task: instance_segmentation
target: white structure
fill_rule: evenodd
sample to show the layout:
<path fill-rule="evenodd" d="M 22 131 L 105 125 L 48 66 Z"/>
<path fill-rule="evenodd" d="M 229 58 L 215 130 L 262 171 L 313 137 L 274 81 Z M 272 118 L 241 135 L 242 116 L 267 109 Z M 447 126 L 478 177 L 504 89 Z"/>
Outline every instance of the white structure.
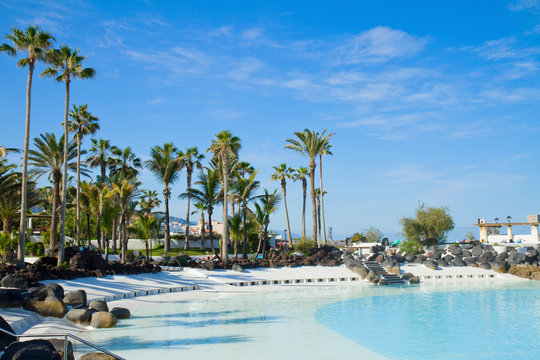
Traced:
<path fill-rule="evenodd" d="M 540 215 L 527 215 L 527 222 L 517 222 L 513 223 L 509 221 L 505 223 L 488 223 L 483 219 L 479 219 L 478 224 L 473 224 L 479 227 L 480 237 L 480 241 L 484 243 L 513 243 L 517 242 L 537 244 L 540 240 L 538 229 L 538 225 L 540 225 Z M 519 225 L 527 225 L 531 227 L 530 234 L 514 234 L 512 230 L 512 226 L 516 226 Z M 507 234 L 499 234 L 500 230 L 505 225 L 507 229 Z M 512 220 L 509 216 L 507 220 Z"/>

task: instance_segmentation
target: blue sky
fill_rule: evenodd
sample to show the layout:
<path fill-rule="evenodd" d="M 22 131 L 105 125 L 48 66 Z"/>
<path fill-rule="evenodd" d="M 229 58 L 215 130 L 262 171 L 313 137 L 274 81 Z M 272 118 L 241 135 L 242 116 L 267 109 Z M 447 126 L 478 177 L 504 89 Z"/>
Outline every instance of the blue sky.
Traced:
<path fill-rule="evenodd" d="M 37 24 L 54 34 L 60 44 L 67 44 L 88 57 L 86 65 L 95 68 L 98 75 L 92 80 L 73 82 L 71 103 L 89 103 L 89 110 L 100 118 L 102 129 L 98 135 L 121 147 L 130 146 L 143 159 L 148 158 L 150 147 L 172 141 L 180 148 L 196 146 L 205 151 L 215 133 L 227 128 L 242 139 L 241 159 L 249 161 L 259 170 L 262 187 L 278 188 L 279 184 L 270 182 L 271 167 L 285 161 L 291 167 L 307 166 L 307 160 L 283 148 L 284 140 L 303 128 L 334 131 L 333 156 L 324 158 L 326 221 L 338 238 L 374 225 L 387 233 L 400 232 L 399 219 L 412 214 L 419 202 L 448 207 L 458 227 L 466 227 L 478 219 L 511 216 L 517 221 L 539 212 L 538 140 L 540 133 L 539 111 L 540 3 L 534 0 L 508 1 L 267 1 L 263 2 L 183 1 L 108 1 L 84 2 L 31 1 L 19 2 L 0 1 L 0 33 L 7 34 L 10 27 Z M 15 60 L 2 54 L 0 58 L 0 90 L 1 120 L 0 145 L 23 148 L 26 72 L 15 66 Z M 34 77 L 31 137 L 50 130 L 60 134 L 63 118 L 64 88 L 53 81 Z M 301 233 L 301 184 L 288 185 L 288 200 L 293 232 Z M 185 218 L 185 203 L 175 197 L 185 189 L 185 173 L 173 189 L 171 214 Z M 146 169 L 141 176 L 143 187 L 160 190 L 160 186 Z M 272 229 L 286 228 L 282 210 L 272 218 Z"/>

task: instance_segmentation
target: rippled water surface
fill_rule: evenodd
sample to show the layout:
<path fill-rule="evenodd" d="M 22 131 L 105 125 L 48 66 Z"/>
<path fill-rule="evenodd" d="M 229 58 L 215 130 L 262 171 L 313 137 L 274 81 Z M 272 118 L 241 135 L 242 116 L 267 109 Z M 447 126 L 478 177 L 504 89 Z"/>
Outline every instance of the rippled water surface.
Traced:
<path fill-rule="evenodd" d="M 212 299 L 169 302 L 165 296 L 147 296 L 148 306 L 136 308 L 131 319 L 123 320 L 113 329 L 102 329 L 86 333 L 82 336 L 130 360 L 144 359 L 203 358 L 207 355 L 224 359 L 335 359 L 348 357 L 371 359 L 479 359 L 535 358 L 539 350 L 540 322 L 540 285 L 529 282 L 516 285 L 481 284 L 409 287 L 378 287 L 362 288 L 354 286 L 283 288 L 274 291 L 247 295 L 217 297 Z"/>

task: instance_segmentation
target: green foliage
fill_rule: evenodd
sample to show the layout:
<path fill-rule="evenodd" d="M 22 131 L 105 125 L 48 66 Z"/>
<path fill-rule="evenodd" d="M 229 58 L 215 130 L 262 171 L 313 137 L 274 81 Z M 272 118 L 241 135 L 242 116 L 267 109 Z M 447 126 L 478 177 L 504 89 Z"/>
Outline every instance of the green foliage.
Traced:
<path fill-rule="evenodd" d="M 400 252 L 415 255 L 419 254 L 423 252 L 423 244 L 417 241 L 411 240 L 407 241 L 404 241 L 399 244 Z"/>
<path fill-rule="evenodd" d="M 353 242 L 365 242 L 365 238 L 366 239 L 364 235 L 360 233 L 357 232 L 353 234 L 350 239 Z"/>
<path fill-rule="evenodd" d="M 308 254 L 312 252 L 317 246 L 315 242 L 316 241 L 302 241 L 294 246 L 294 248 L 295 250 L 304 254 Z"/>
<path fill-rule="evenodd" d="M 365 228 L 364 234 L 367 243 L 379 243 L 382 239 L 384 235 L 378 228 L 374 227 L 370 227 L 366 229 Z"/>
<path fill-rule="evenodd" d="M 432 207 L 428 207 L 424 204 L 421 204 L 416 210 L 416 215 L 414 218 L 410 217 L 405 217 L 400 220 L 400 222 L 403 227 L 403 234 L 409 241 L 413 241 L 425 245 L 433 245 L 445 241 L 448 232 L 454 228 L 454 223 L 452 218 L 449 214 L 447 208 L 443 207 L 436 208 Z"/>
<path fill-rule="evenodd" d="M 44 247 L 43 243 L 35 242 L 26 242 L 25 247 L 25 249 L 26 255 L 31 256 L 38 256 L 40 257 L 44 255 Z"/>
<path fill-rule="evenodd" d="M 2 262 L 12 261 L 13 259 L 14 253 L 17 248 L 17 238 L 11 236 L 11 234 L 6 232 L 0 232 L 0 257 L 2 258 Z"/>
<path fill-rule="evenodd" d="M 467 240 L 473 241 L 477 240 L 473 232 L 472 231 L 468 231 L 470 232 L 467 232 L 465 236 Z"/>

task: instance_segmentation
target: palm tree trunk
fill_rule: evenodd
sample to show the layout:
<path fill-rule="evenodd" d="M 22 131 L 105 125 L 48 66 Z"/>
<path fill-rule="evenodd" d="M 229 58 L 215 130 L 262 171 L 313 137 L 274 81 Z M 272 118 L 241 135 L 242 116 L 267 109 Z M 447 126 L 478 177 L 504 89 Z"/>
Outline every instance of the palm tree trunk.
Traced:
<path fill-rule="evenodd" d="M 114 217 L 113 221 L 112 238 L 112 250 L 115 254 L 117 250 L 117 239 L 118 221 L 118 217 Z"/>
<path fill-rule="evenodd" d="M 204 210 L 201 210 L 201 219 L 202 223 L 201 232 L 201 241 L 200 246 L 201 250 L 204 250 L 205 246 L 205 231 L 204 214 Z"/>
<path fill-rule="evenodd" d="M 303 204 L 302 221 L 302 238 L 304 242 L 306 238 L 306 226 L 305 222 L 306 208 L 307 187 L 307 182 L 304 177 L 303 179 L 302 177 L 303 200 Z"/>
<path fill-rule="evenodd" d="M 227 264 L 229 263 L 228 254 L 229 233 L 228 228 L 228 167 L 228 155 L 222 156 L 223 167 L 222 165 L 224 185 L 223 188 L 224 191 L 223 196 L 224 196 L 223 201 L 223 239 L 221 256 L 223 261 Z"/>
<path fill-rule="evenodd" d="M 185 244 L 184 248 L 185 250 L 189 250 L 189 229 L 190 223 L 189 225 L 190 209 L 190 195 L 189 190 L 191 187 L 191 173 L 188 169 L 187 174 L 187 185 L 188 189 L 187 194 L 187 206 L 186 223 Z"/>
<path fill-rule="evenodd" d="M 125 225 L 125 216 L 123 211 L 123 209 L 121 213 L 120 228 L 120 234 L 121 254 L 121 262 L 125 264 L 126 258 L 126 244 L 127 246 L 126 242 L 124 238 L 125 237 L 125 233 L 123 229 Z"/>
<path fill-rule="evenodd" d="M 76 200 L 76 240 L 77 246 L 80 246 L 80 154 L 81 140 L 80 136 L 77 136 L 77 177 Z"/>
<path fill-rule="evenodd" d="M 246 259 L 247 257 L 247 204 L 243 203 L 245 204 L 242 204 L 243 216 L 243 224 L 244 228 L 243 230 L 244 234 L 243 249 L 243 258 Z"/>
<path fill-rule="evenodd" d="M 292 247 L 292 236 L 290 226 L 287 203 L 286 198 L 286 182 L 284 178 L 281 181 L 284 205 L 286 217 L 286 221 L 288 236 L 288 241 L 289 247 Z"/>
<path fill-rule="evenodd" d="M 104 249 L 105 247 L 105 261 L 108 261 L 109 251 L 109 236 L 107 232 L 105 235 Z"/>
<path fill-rule="evenodd" d="M 91 215 L 90 217 L 90 212 L 86 212 L 87 222 L 87 230 L 88 244 L 92 243 L 91 242 L 91 234 L 90 223 Z"/>
<path fill-rule="evenodd" d="M 213 230 L 212 222 L 211 218 L 212 214 L 212 211 L 209 211 L 209 228 L 211 247 L 212 251 L 214 254 L 214 255 L 218 256 L 217 252 L 215 249 L 214 244 L 214 240 L 212 236 Z"/>
<path fill-rule="evenodd" d="M 164 251 L 165 253 L 170 252 L 170 234 L 169 213 L 169 190 L 167 185 L 166 184 L 164 192 L 165 212 L 165 238 Z"/>
<path fill-rule="evenodd" d="M 51 213 L 50 239 L 49 246 L 49 250 L 51 257 L 54 252 L 58 244 L 57 241 L 57 229 L 58 223 L 57 212 L 59 200 L 59 190 L 61 178 L 61 174 L 54 172 L 53 175 L 53 183 L 54 181 L 53 189 L 53 201 Z"/>
<path fill-rule="evenodd" d="M 320 201 L 320 197 L 318 196 L 316 200 L 317 206 L 317 220 L 319 239 L 321 235 L 321 210 Z"/>
<path fill-rule="evenodd" d="M 257 250 L 255 255 L 255 259 L 257 259 L 262 250 L 263 244 L 263 230 L 261 227 L 258 232 L 258 243 Z"/>
<path fill-rule="evenodd" d="M 312 209 L 312 213 L 313 227 L 312 225 L 313 240 L 318 247 L 317 230 L 317 218 L 315 194 L 315 173 L 314 173 L 316 165 L 314 159 L 311 159 L 309 166 L 310 168 L 310 185 L 311 189 Z"/>
<path fill-rule="evenodd" d="M 61 217 L 60 228 L 60 236 L 58 256 L 58 266 L 62 265 L 64 261 L 65 236 L 66 214 L 67 187 L 67 183 L 68 151 L 68 142 L 69 138 L 68 123 L 69 99 L 69 95 L 70 82 L 68 77 L 65 81 L 66 83 L 65 113 L 64 116 L 64 142 L 63 165 L 63 173 L 62 202 Z"/>
<path fill-rule="evenodd" d="M 17 256 L 17 267 L 21 268 L 24 267 L 26 232 L 26 222 L 27 200 L 28 162 L 28 153 L 30 137 L 30 124 L 31 102 L 31 94 L 32 80 L 34 68 L 34 62 L 30 60 L 27 83 L 26 96 L 26 112 L 25 135 L 24 149 L 23 153 L 22 170 L 21 193 L 20 224 L 19 222 L 19 236 Z"/>
<path fill-rule="evenodd" d="M 318 216 L 323 216 L 321 217 L 322 225 L 322 241 L 325 245 L 327 244 L 326 231 L 324 213 L 324 195 L 322 177 L 323 179 L 322 172 L 323 174 L 322 163 L 322 154 L 319 154 L 319 158 L 320 168 L 319 167 L 320 173 L 320 188 L 321 194 L 320 199 L 321 197 L 320 203 L 321 201 L 321 207 L 320 212 L 322 213 Z"/>
<path fill-rule="evenodd" d="M 266 255 L 267 244 L 268 232 L 268 225 L 265 225 L 264 229 L 263 240 L 263 247 L 262 251 L 263 255 L 263 259 Z"/>
<path fill-rule="evenodd" d="M 101 255 L 102 251 L 101 240 L 101 228 L 100 224 L 101 220 L 101 216 L 99 214 L 97 217 L 97 224 L 96 228 L 97 236 L 97 245 L 99 254 Z"/>

